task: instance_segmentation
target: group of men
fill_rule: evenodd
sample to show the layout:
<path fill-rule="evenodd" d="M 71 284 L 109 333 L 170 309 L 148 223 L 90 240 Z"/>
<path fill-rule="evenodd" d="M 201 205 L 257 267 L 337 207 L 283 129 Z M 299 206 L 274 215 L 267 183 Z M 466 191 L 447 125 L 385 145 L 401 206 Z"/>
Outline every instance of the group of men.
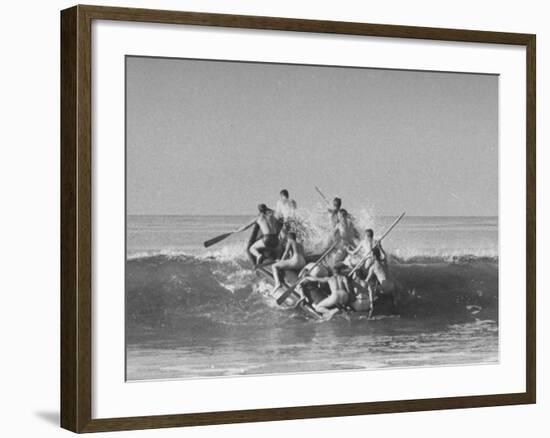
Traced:
<path fill-rule="evenodd" d="M 280 191 L 280 196 L 274 211 L 263 204 L 258 205 L 259 214 L 252 222 L 244 226 L 241 230 L 255 226 L 247 250 L 252 261 L 258 266 L 267 258 L 274 259 L 282 252 L 280 258 L 271 265 L 275 281 L 275 288 L 279 287 L 284 270 L 292 270 L 299 272 L 303 270 L 306 275 L 305 281 L 328 283 L 330 295 L 312 307 L 324 317 L 329 318 L 349 303 L 352 295 L 357 287 L 368 288 L 372 304 L 373 297 L 373 284 L 378 283 L 384 292 L 393 294 L 394 284 L 389 275 L 386 262 L 386 255 L 381 244 L 374 239 L 373 229 L 366 229 L 362 240 L 351 216 L 342 206 L 342 200 L 336 196 L 328 210 L 330 230 L 328 246 L 336 243 L 335 249 L 324 265 L 308 271 L 303 245 L 297 240 L 296 225 L 296 202 L 289 197 L 289 192 L 285 189 Z M 354 265 L 361 249 L 369 255 L 362 266 L 349 278 L 345 273 Z"/>
<path fill-rule="evenodd" d="M 242 231 L 254 226 L 252 234 L 247 250 L 251 259 L 255 265 L 260 265 L 265 258 L 271 258 L 275 257 L 281 241 L 289 234 L 291 222 L 294 220 L 297 206 L 296 202 L 290 199 L 288 191 L 284 188 L 280 193 L 280 198 L 277 203 L 275 211 L 263 204 L 258 204 L 258 215 L 249 223 L 240 228 L 237 232 Z"/>

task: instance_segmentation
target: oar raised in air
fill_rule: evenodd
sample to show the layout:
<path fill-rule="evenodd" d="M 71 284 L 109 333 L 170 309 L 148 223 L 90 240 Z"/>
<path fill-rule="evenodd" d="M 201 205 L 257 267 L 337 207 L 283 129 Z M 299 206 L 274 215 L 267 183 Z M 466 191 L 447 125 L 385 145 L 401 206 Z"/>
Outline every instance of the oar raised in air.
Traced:
<path fill-rule="evenodd" d="M 315 189 L 325 202 L 329 207 L 330 205 L 330 203 L 326 197 L 323 193 L 319 188 L 318 186 L 314 186 L 315 188 Z"/>
<path fill-rule="evenodd" d="M 405 212 L 403 212 L 388 228 L 377 241 L 376 245 L 364 256 L 361 259 L 355 266 L 347 275 L 350 277 L 365 263 L 368 257 L 369 257 L 373 250 L 389 233 L 405 215 Z"/>
<path fill-rule="evenodd" d="M 317 267 L 337 246 L 337 241 L 331 245 L 311 267 L 304 271 L 302 275 L 299 278 L 297 282 L 282 293 L 276 301 L 277 305 L 281 305 L 292 292 L 299 286 L 303 283 L 307 276 L 307 274 Z"/>
<path fill-rule="evenodd" d="M 252 222 L 234 231 L 222 234 L 206 241 L 204 243 L 204 247 L 207 248 L 223 240 L 232 235 L 245 230 L 249 228 L 253 225 L 254 225 L 255 221 Z"/>

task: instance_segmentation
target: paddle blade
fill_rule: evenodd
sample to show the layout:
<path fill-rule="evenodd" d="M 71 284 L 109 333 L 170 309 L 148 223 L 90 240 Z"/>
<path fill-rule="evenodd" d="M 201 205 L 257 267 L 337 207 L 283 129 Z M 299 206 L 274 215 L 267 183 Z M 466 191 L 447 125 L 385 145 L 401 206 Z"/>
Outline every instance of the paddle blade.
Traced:
<path fill-rule="evenodd" d="M 218 236 L 204 242 L 204 247 L 208 248 L 209 247 L 225 239 L 231 235 L 233 234 L 233 232 L 229 232 Z"/>

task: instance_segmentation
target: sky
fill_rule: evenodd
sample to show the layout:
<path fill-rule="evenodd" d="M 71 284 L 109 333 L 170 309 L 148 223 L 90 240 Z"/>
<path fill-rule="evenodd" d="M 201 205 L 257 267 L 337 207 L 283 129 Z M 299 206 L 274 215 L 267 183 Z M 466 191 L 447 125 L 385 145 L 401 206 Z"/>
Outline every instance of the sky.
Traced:
<path fill-rule="evenodd" d="M 318 186 L 330 197 L 339 196 L 348 210 L 368 209 L 374 215 L 395 215 L 406 210 L 408 215 L 431 216 L 498 215 L 498 76 L 491 75 L 239 62 L 136 57 L 126 57 L 126 108 L 127 214 L 155 214 L 208 215 L 255 214 L 258 202 L 274 207 L 280 189 L 287 188 L 300 207 L 311 208 L 321 201 L 313 186 Z"/>

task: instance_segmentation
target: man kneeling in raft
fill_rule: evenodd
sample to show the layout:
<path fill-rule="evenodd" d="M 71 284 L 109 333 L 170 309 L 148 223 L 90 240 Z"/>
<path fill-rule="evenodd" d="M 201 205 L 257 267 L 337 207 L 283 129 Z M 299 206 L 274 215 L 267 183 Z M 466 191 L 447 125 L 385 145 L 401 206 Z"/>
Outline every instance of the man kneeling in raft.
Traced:
<path fill-rule="evenodd" d="M 347 304 L 351 295 L 348 283 L 347 277 L 342 273 L 345 268 L 349 268 L 343 263 L 338 263 L 332 268 L 333 272 L 333 276 L 321 278 L 311 276 L 305 277 L 309 281 L 315 281 L 321 283 L 328 283 L 331 292 L 329 296 L 318 303 L 312 306 L 316 311 L 322 315 L 325 320 L 330 320 L 340 309 L 338 307 Z"/>
<path fill-rule="evenodd" d="M 278 235 L 279 231 L 279 223 L 273 211 L 264 204 L 259 204 L 258 207 L 259 215 L 251 222 L 240 229 L 243 230 L 255 223 L 257 224 L 263 236 L 253 244 L 249 249 L 250 253 L 255 257 L 256 264 L 260 264 L 264 257 L 263 253 L 267 250 L 275 251 L 279 243 Z"/>

